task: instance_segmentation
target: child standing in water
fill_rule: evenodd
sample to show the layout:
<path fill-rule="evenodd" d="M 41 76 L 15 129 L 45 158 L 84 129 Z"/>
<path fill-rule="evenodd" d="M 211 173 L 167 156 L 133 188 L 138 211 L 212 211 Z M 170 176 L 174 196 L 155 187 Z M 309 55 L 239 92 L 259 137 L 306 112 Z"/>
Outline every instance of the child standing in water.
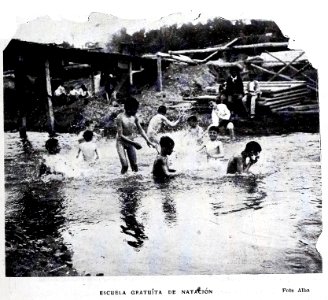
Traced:
<path fill-rule="evenodd" d="M 89 130 L 86 130 L 83 135 L 84 141 L 85 142 L 80 143 L 78 152 L 77 157 L 78 158 L 81 152 L 82 152 L 84 160 L 88 162 L 92 162 L 99 158 L 99 157 L 96 144 L 92 141 L 93 137 L 93 132 Z"/>
<path fill-rule="evenodd" d="M 192 138 L 193 141 L 196 140 L 196 143 L 201 146 L 204 133 L 203 129 L 198 125 L 198 120 L 196 116 L 192 115 L 187 119 L 188 127 L 186 134 L 186 136 Z"/>
<path fill-rule="evenodd" d="M 257 162 L 259 158 L 259 154 L 262 150 L 260 145 L 256 142 L 254 141 L 250 141 L 252 142 L 247 143 L 245 149 L 239 154 L 235 155 L 229 160 L 227 168 L 227 173 L 230 174 L 236 174 L 247 173 L 249 172 L 249 168 Z"/>
<path fill-rule="evenodd" d="M 163 125 L 167 125 L 173 127 L 177 126 L 181 118 L 179 116 L 179 119 L 174 122 L 169 121 L 165 115 L 166 115 L 167 110 L 165 106 L 160 106 L 158 109 L 158 113 L 150 120 L 147 131 L 147 134 L 151 142 L 156 143 L 154 144 L 159 145 L 160 138 L 159 138 L 158 134 L 161 129 Z"/>
<path fill-rule="evenodd" d="M 174 142 L 171 138 L 167 136 L 163 136 L 160 140 L 160 153 L 157 157 L 153 165 L 153 170 L 152 172 L 155 179 L 165 179 L 176 176 L 176 170 L 172 169 L 169 168 L 168 163 L 168 158 L 167 156 L 172 154 L 174 147 Z"/>
<path fill-rule="evenodd" d="M 201 151 L 205 148 L 207 156 L 207 160 L 209 161 L 210 160 L 222 158 L 224 157 L 224 153 L 223 146 L 222 142 L 218 140 L 218 127 L 214 126 L 210 126 L 208 130 L 210 141 L 202 145 L 202 147 L 197 151 Z"/>
<path fill-rule="evenodd" d="M 131 97 L 126 100 L 124 106 L 125 111 L 117 116 L 116 123 L 117 127 L 116 146 L 120 161 L 122 166 L 121 173 L 122 174 L 126 173 L 128 169 L 128 160 L 129 160 L 132 171 L 137 172 L 138 170 L 137 162 L 137 158 L 135 149 L 139 150 L 143 147 L 138 143 L 134 141 L 138 130 L 147 143 L 148 146 L 156 147 L 148 138 L 145 132 L 141 126 L 137 117 L 136 114 L 139 107 L 139 102 L 135 98 Z"/>

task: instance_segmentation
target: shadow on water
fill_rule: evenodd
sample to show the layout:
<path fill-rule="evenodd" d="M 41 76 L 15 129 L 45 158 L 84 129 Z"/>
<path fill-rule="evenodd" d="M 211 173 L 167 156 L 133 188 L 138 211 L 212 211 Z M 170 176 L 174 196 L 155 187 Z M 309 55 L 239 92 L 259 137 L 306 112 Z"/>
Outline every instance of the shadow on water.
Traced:
<path fill-rule="evenodd" d="M 13 208 L 6 216 L 5 230 L 6 244 L 6 276 L 47 276 L 70 275 L 77 275 L 75 271 L 72 267 L 71 257 L 71 253 L 65 245 L 61 236 L 60 231 L 65 221 L 63 214 L 63 205 L 64 199 L 61 193 L 62 186 L 62 182 L 58 181 L 50 181 L 47 183 L 42 182 L 31 170 L 37 170 L 37 154 L 33 157 L 31 156 L 28 162 L 29 166 L 20 172 L 13 168 L 9 164 L 8 168 L 16 179 L 22 181 L 27 178 L 31 179 L 24 184 L 20 185 L 19 189 L 14 191 L 13 195 L 10 200 L 10 204 Z M 28 140 L 24 140 L 22 144 L 24 153 L 27 154 L 34 152 L 31 144 Z"/>
<path fill-rule="evenodd" d="M 259 185 L 260 181 L 258 177 L 253 175 L 249 176 L 241 176 L 236 175 L 234 176 L 224 177 L 223 183 L 230 183 L 235 191 L 238 191 L 237 195 L 236 203 L 231 204 L 230 209 L 223 211 L 218 211 L 224 208 L 228 207 L 222 203 L 211 203 L 214 211 L 214 215 L 224 215 L 238 212 L 251 209 L 256 210 L 263 208 L 264 199 L 266 198 L 267 194 L 259 189 Z M 242 197 L 241 201 L 238 200 Z"/>
<path fill-rule="evenodd" d="M 118 192 L 121 205 L 121 218 L 125 224 L 120 226 L 122 230 L 122 232 L 130 237 L 132 237 L 136 240 L 128 240 L 127 243 L 132 247 L 137 249 L 143 246 L 144 240 L 149 238 L 144 234 L 144 226 L 141 222 L 137 220 L 136 214 L 139 207 L 142 195 L 142 190 L 137 186 L 137 182 L 130 184 L 129 186 L 123 187 L 118 188 Z"/>
<path fill-rule="evenodd" d="M 169 188 L 170 184 L 170 181 L 166 181 L 164 182 L 157 182 L 157 183 L 156 187 L 160 190 L 162 198 L 162 207 L 164 215 L 165 220 L 168 226 L 172 226 L 173 225 L 177 222 L 177 217 L 176 204 L 174 199 L 172 196 L 172 188 Z"/>

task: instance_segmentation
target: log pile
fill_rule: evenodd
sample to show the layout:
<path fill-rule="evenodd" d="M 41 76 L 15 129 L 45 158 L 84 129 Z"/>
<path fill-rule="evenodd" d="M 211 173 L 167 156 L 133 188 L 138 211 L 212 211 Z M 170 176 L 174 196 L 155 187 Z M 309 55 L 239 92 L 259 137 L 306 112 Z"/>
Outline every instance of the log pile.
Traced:
<path fill-rule="evenodd" d="M 305 81 L 273 81 L 269 82 L 267 81 L 263 81 L 258 83 L 261 91 L 261 95 L 258 101 L 258 105 L 263 106 L 269 108 L 271 112 L 278 112 L 282 110 L 288 109 L 291 107 L 299 107 L 303 105 L 305 101 L 309 99 L 310 91 Z M 298 108 L 298 111 L 303 111 L 307 110 L 306 105 L 303 110 Z M 247 82 L 244 82 L 244 86 L 246 89 Z"/>

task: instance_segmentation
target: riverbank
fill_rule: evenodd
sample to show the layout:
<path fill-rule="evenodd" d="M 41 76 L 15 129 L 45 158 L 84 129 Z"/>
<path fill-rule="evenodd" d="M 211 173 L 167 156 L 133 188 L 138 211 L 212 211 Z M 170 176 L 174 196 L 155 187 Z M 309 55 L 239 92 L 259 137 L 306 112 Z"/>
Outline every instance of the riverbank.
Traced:
<path fill-rule="evenodd" d="M 217 74 L 209 65 L 190 66 L 170 64 L 163 72 L 163 90 L 159 93 L 154 85 L 147 85 L 137 88 L 133 95 L 140 103 L 138 115 L 145 130 L 151 117 L 156 114 L 159 106 L 164 105 L 168 107 L 167 118 L 174 120 L 180 115 L 186 116 L 177 129 L 182 129 L 186 124 L 186 118 L 190 115 L 197 115 L 201 126 L 205 128 L 211 123 L 210 110 L 201 111 L 192 106 L 192 102 L 184 101 L 183 97 L 196 97 L 205 93 L 208 87 L 214 88 L 218 86 Z M 119 99 L 115 105 L 108 104 L 102 93 L 87 99 L 78 99 L 72 103 L 54 106 L 55 130 L 59 133 L 76 133 L 84 129 L 85 120 L 94 120 L 97 129 L 103 129 L 107 136 L 114 136 L 116 131 L 115 124 L 115 117 L 124 110 L 123 106 L 124 98 Z M 296 113 L 286 112 L 279 114 L 273 114 L 267 111 L 259 110 L 257 118 L 252 120 L 239 118 L 233 120 L 238 135 L 256 135 L 283 134 L 293 132 L 319 132 L 319 113 Z M 47 131 L 48 126 L 47 119 L 47 114 L 43 107 L 38 102 L 32 103 L 27 118 L 27 130 L 38 131 Z M 4 131 L 11 131 L 16 130 L 19 123 L 18 117 L 5 115 Z"/>

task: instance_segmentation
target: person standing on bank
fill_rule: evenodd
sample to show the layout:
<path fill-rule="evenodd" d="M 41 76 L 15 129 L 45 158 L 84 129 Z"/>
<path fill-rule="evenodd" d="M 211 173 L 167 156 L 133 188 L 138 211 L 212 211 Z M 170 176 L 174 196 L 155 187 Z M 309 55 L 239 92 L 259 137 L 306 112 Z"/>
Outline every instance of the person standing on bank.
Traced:
<path fill-rule="evenodd" d="M 224 93 L 227 98 L 226 103 L 228 108 L 231 112 L 232 115 L 237 114 L 237 115 L 241 115 L 245 114 L 244 107 L 242 103 L 242 99 L 244 95 L 244 91 L 242 78 L 241 78 L 239 70 L 232 68 L 228 77 L 226 81 L 226 87 Z"/>
<path fill-rule="evenodd" d="M 245 95 L 242 100 L 245 108 L 251 119 L 255 117 L 256 103 L 259 96 L 261 94 L 258 81 L 254 79 L 256 78 L 254 74 L 249 74 L 249 78 L 250 80 L 247 85 Z"/>

